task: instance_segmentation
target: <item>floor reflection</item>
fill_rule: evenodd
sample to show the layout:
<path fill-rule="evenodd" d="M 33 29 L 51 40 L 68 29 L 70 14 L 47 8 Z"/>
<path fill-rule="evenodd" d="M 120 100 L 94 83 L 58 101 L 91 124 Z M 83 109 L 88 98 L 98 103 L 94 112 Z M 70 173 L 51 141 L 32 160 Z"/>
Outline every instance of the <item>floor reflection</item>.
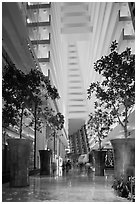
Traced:
<path fill-rule="evenodd" d="M 21 188 L 10 188 L 8 183 L 4 184 L 2 188 L 2 201 L 13 202 L 40 202 L 42 201 L 57 202 L 61 201 L 66 202 L 77 202 L 81 201 L 86 202 L 126 202 L 127 200 L 116 196 L 114 193 L 113 189 L 111 187 L 113 179 L 113 172 L 105 172 L 105 176 L 103 177 L 98 177 L 93 174 L 95 173 L 91 173 L 90 176 L 83 172 L 84 173 L 79 174 L 77 170 L 73 171 L 71 171 L 66 174 L 62 176 L 55 177 L 39 176 L 31 176 L 30 179 L 30 186 Z"/>

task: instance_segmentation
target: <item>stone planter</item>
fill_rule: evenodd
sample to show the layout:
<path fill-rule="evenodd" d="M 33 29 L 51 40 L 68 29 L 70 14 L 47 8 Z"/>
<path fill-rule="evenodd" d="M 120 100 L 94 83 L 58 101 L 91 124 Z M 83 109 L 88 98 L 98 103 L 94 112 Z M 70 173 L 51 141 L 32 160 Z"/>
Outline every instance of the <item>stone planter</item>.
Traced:
<path fill-rule="evenodd" d="M 125 179 L 126 178 L 129 176 L 134 176 L 135 174 L 135 139 L 133 138 L 129 138 L 125 139 L 117 139 L 111 140 L 111 142 L 114 152 L 114 172 L 115 178 L 119 178 L 124 175 Z"/>
<path fill-rule="evenodd" d="M 40 156 L 40 175 L 51 175 L 51 157 L 52 155 L 51 150 L 39 150 Z"/>
<path fill-rule="evenodd" d="M 10 164 L 10 186 L 13 187 L 21 187 L 28 186 L 29 184 L 29 161 L 30 153 L 32 142 L 31 140 L 25 139 L 14 138 L 12 139 L 8 139 L 7 141 L 9 145 Z"/>
<path fill-rule="evenodd" d="M 93 150 L 93 152 L 95 163 L 95 176 L 104 176 L 105 163 L 105 159 L 106 151 Z"/>

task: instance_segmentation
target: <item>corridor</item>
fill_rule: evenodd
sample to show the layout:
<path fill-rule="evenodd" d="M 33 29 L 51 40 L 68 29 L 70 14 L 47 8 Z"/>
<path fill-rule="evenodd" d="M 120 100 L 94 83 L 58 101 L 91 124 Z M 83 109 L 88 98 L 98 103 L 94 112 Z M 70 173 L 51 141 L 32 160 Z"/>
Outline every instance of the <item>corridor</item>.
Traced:
<path fill-rule="evenodd" d="M 116 195 L 112 186 L 114 179 L 114 172 L 111 168 L 115 169 L 116 182 L 120 179 L 120 196 L 126 195 L 134 201 L 135 195 L 135 2 L 35 2 L 6 2 L 2 3 L 2 183 L 2 202 L 128 202 L 130 201 Z M 127 179 L 126 188 L 123 182 L 123 175 Z M 95 176 L 95 170 L 97 175 L 103 175 L 104 168 L 108 168 L 103 176 Z M 70 171 L 62 175 L 62 169 Z M 88 175 L 85 171 L 91 171 Z M 56 172 L 55 176 L 50 175 Z"/>
<path fill-rule="evenodd" d="M 30 176 L 30 186 L 21 188 L 11 188 L 9 187 L 9 183 L 7 183 L 3 185 L 2 194 L 2 201 L 5 202 L 61 202 L 129 202 L 126 199 L 119 197 L 116 196 L 113 189 L 111 187 L 113 179 L 113 171 L 111 172 L 110 170 L 105 172 L 105 176 L 104 177 L 94 176 L 94 173 L 92 173 L 88 176 L 83 172 L 81 173 L 77 170 L 73 170 L 66 175 L 59 177 L 50 177 L 37 175 L 35 176 Z"/>

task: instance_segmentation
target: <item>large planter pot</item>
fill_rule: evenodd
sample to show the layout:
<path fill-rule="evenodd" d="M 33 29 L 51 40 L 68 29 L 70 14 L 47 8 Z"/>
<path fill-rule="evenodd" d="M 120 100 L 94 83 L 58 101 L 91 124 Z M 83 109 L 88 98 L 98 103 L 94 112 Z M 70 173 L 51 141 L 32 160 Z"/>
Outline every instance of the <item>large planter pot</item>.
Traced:
<path fill-rule="evenodd" d="M 105 163 L 105 159 L 106 151 L 104 151 L 94 150 L 93 152 L 95 163 L 95 176 L 104 176 Z"/>
<path fill-rule="evenodd" d="M 40 175 L 50 175 L 51 173 L 51 158 L 52 154 L 51 150 L 39 150 L 40 156 Z"/>
<path fill-rule="evenodd" d="M 13 187 L 21 187 L 28 186 L 29 184 L 29 164 L 30 152 L 32 143 L 33 142 L 27 139 L 19 139 L 15 138 L 13 139 L 8 139 L 7 141 L 9 145 L 10 164 L 10 186 Z"/>
<path fill-rule="evenodd" d="M 126 179 L 129 176 L 134 176 L 135 174 L 135 139 L 133 138 L 129 138 L 125 139 L 117 139 L 111 140 L 111 142 L 114 152 L 114 172 L 115 178 L 121 178 L 119 177 L 124 176 Z"/>

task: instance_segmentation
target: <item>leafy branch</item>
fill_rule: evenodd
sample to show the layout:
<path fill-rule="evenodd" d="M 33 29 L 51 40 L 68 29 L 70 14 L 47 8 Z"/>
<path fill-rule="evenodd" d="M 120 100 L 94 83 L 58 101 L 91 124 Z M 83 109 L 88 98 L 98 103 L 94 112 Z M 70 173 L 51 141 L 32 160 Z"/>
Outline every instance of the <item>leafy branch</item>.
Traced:
<path fill-rule="evenodd" d="M 110 128 L 113 122 L 113 118 L 111 116 L 107 111 L 102 111 L 99 107 L 94 113 L 90 113 L 88 122 L 87 125 L 88 123 L 88 128 L 90 128 L 91 132 L 91 137 L 94 136 L 94 137 L 99 144 L 99 150 L 103 149 L 102 148 L 102 140 L 106 137 L 107 137 L 108 134 L 111 129 L 112 128 Z"/>
<path fill-rule="evenodd" d="M 113 41 L 110 47 L 110 51 L 111 51 L 109 55 L 102 57 L 94 63 L 94 67 L 95 71 L 102 75 L 102 82 L 96 82 L 91 83 L 88 89 L 87 88 L 88 99 L 91 99 L 93 94 L 95 94 L 96 98 L 102 105 L 103 109 L 110 112 L 114 119 L 114 123 L 115 122 L 117 118 L 117 122 L 124 128 L 124 134 L 126 139 L 128 137 L 127 128 L 129 114 L 131 109 L 133 109 L 135 102 L 135 55 L 132 55 L 131 50 L 131 48 L 126 48 L 122 53 L 118 53 L 117 49 L 118 43 L 115 41 Z"/>

